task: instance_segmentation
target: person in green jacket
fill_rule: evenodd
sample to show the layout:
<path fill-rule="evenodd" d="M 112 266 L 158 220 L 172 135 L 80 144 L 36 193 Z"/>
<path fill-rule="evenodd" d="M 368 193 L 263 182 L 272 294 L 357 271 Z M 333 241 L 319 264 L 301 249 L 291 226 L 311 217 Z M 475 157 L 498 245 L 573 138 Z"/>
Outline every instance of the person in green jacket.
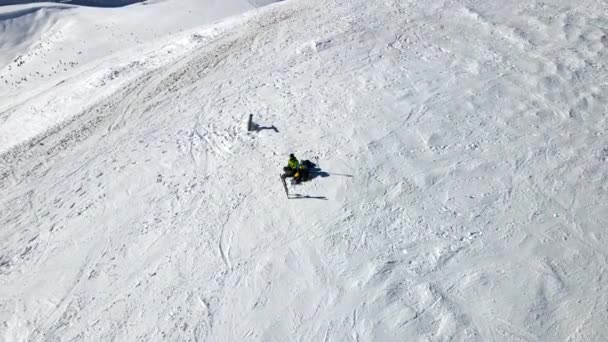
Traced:
<path fill-rule="evenodd" d="M 290 154 L 288 164 L 288 166 L 284 168 L 286 177 L 293 177 L 297 183 L 308 180 L 309 174 L 306 164 L 307 161 L 300 163 L 296 157 L 292 154 Z"/>
<path fill-rule="evenodd" d="M 294 177 L 298 172 L 300 168 L 300 164 L 298 160 L 294 155 L 295 154 L 290 154 L 288 162 L 288 166 L 287 166 L 283 168 L 285 172 L 284 176 L 287 177 Z"/>
<path fill-rule="evenodd" d="M 288 163 L 288 167 L 295 172 L 299 171 L 300 168 L 300 164 L 298 160 L 295 156 L 294 154 L 290 154 Z"/>

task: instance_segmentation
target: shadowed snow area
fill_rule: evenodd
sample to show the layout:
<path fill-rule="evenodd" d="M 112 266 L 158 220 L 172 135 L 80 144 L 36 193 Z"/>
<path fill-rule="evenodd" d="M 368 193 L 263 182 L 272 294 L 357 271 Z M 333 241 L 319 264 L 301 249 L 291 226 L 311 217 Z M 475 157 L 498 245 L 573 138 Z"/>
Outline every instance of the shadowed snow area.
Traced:
<path fill-rule="evenodd" d="M 39 90 L 23 96 L 29 86 L 10 83 L 0 104 L 0 140 L 6 145 L 0 158 L 0 337 L 7 341 L 135 341 L 608 341 L 608 231 L 608 147 L 606 110 L 608 103 L 608 19 L 603 1 L 582 0 L 574 8 L 569 1 L 381 1 L 293 0 L 247 12 L 212 26 L 193 27 L 100 57 L 91 50 L 84 66 L 63 75 L 59 84 L 27 80 Z M 279 174 L 290 152 L 303 159 L 318 157 L 319 168 L 328 174 L 288 189 L 301 197 L 287 200 Z M 249 113 L 260 129 L 251 133 L 245 130 Z M 130 15 L 130 6 L 116 10 L 116 17 Z M 44 59 L 51 64 L 61 55 L 49 52 Z M 85 11 L 68 19 L 85 23 Z M 40 35 L 51 30 L 41 22 Z"/>

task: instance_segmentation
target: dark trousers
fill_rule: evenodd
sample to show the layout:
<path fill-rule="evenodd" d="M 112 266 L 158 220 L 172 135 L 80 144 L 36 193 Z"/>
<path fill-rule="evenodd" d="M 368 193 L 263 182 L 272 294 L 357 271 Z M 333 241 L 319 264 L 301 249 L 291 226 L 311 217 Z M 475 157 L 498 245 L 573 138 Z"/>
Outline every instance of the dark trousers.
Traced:
<path fill-rule="evenodd" d="M 295 175 L 296 171 L 287 166 L 283 168 L 286 177 L 293 177 Z"/>

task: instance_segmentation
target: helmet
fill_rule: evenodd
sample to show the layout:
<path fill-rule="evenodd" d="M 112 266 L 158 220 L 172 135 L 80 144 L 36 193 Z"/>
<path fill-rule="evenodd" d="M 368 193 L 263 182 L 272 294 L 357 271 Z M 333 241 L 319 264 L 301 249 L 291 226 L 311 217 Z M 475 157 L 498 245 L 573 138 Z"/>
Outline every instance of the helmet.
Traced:
<path fill-rule="evenodd" d="M 295 158 L 294 154 L 291 154 L 289 155 L 290 159 L 291 159 Z"/>

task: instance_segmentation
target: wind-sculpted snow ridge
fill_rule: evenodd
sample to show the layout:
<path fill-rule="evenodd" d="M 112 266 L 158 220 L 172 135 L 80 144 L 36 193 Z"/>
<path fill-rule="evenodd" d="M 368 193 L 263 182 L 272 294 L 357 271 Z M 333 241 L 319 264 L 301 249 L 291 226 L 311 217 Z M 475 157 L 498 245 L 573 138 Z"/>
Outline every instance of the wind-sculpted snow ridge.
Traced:
<path fill-rule="evenodd" d="M 84 74 L 48 91 L 53 96 L 88 87 L 110 93 L 87 104 L 71 121 L 0 163 L 0 337 L 7 341 L 137 340 L 216 341 L 608 341 L 608 280 L 606 269 L 608 258 L 608 148 L 606 108 L 608 104 L 608 19 L 602 2 L 536 1 L 481 2 L 472 0 L 419 2 L 415 1 L 286 1 L 215 26 L 176 35 L 171 42 L 137 57 L 139 65 L 117 64 L 113 73 Z M 319 167 L 330 176 L 289 188 L 303 198 L 287 200 L 278 175 L 290 152 L 304 160 L 319 156 Z M 248 132 L 244 127 L 250 113 L 261 127 L 273 126 L 278 129 Z"/>
<path fill-rule="evenodd" d="M 15 56 L 19 51 L 28 48 L 32 41 L 39 39 L 46 32 L 50 31 L 56 23 L 58 19 L 58 12 L 70 8 L 66 6 L 35 6 L 9 11 L 0 11 L 0 45 L 2 49 L 0 56 L 0 68 L 11 67 L 9 63 L 14 61 L 16 63 L 15 67 L 20 66 L 19 58 Z M 6 87 L 6 82 L 4 75 L 0 75 L 0 80 Z"/>

